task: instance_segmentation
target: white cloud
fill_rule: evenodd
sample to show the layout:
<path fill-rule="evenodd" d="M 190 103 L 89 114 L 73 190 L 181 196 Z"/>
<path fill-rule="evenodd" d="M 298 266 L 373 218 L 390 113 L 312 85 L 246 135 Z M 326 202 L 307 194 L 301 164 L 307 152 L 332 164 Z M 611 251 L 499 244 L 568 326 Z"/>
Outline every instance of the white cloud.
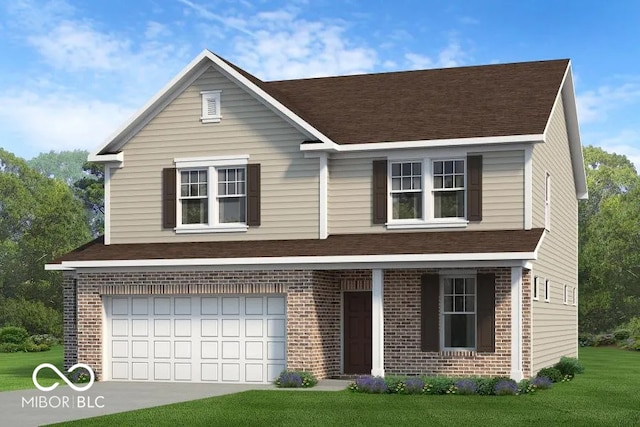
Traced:
<path fill-rule="evenodd" d="M 463 50 L 460 42 L 453 38 L 452 38 L 447 45 L 436 54 L 436 60 L 429 56 L 412 52 L 407 53 L 403 56 L 409 68 L 414 69 L 441 68 L 457 67 L 465 64 L 469 58 L 469 54 Z"/>
<path fill-rule="evenodd" d="M 596 89 L 578 93 L 576 99 L 579 117 L 581 124 L 585 124 L 605 120 L 610 112 L 640 100 L 640 81 L 633 78 L 617 86 L 602 86 Z"/>
<path fill-rule="evenodd" d="M 594 135 L 586 135 L 585 140 L 594 140 L 592 141 L 582 141 L 589 145 L 596 145 L 602 148 L 606 151 L 624 155 L 636 165 L 636 170 L 640 171 L 640 130 L 636 129 L 621 129 L 617 133 L 605 135 L 599 133 L 597 137 Z"/>
<path fill-rule="evenodd" d="M 115 103 L 111 103 L 93 99 L 80 98 L 62 93 L 54 93 L 46 94 L 25 91 L 18 93 L 13 93 L 0 97 L 0 121 L 1 127 L 7 130 L 11 129 L 20 135 L 33 148 L 44 151 L 74 149 L 78 148 L 92 150 L 111 134 L 124 120 L 132 114 L 132 110 Z"/>

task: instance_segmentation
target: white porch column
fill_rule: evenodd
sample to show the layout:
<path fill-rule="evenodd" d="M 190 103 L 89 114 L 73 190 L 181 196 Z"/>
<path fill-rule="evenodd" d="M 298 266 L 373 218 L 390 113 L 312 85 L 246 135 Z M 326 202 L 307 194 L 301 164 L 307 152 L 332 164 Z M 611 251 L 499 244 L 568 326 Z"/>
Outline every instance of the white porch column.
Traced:
<path fill-rule="evenodd" d="M 511 270 L 511 374 L 511 378 L 517 381 L 523 380 L 522 361 L 522 267 L 512 267 Z"/>
<path fill-rule="evenodd" d="M 372 272 L 372 367 L 371 374 L 375 376 L 384 376 L 384 325 L 383 302 L 383 270 L 379 269 L 373 269 Z"/>

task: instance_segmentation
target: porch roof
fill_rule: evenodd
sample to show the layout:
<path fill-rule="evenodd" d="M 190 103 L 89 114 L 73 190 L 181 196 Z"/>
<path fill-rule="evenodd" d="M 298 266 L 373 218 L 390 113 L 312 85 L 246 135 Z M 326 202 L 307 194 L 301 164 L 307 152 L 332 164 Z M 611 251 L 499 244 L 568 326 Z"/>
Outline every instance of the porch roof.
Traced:
<path fill-rule="evenodd" d="M 333 257 L 347 257 L 355 261 L 356 257 L 390 256 L 400 257 L 405 256 L 433 255 L 445 261 L 450 254 L 453 261 L 463 255 L 482 254 L 509 254 L 512 259 L 521 253 L 523 258 L 535 252 L 545 229 L 538 228 L 530 230 L 460 231 L 424 232 L 396 232 L 361 234 L 347 234 L 331 235 L 325 239 L 258 240 L 174 243 L 104 244 L 104 239 L 100 237 L 56 259 L 49 264 L 49 270 L 64 264 L 72 267 L 78 262 L 99 261 L 154 260 L 178 260 L 201 259 L 217 260 L 228 259 L 258 259 L 275 261 L 281 258 L 306 259 Z"/>

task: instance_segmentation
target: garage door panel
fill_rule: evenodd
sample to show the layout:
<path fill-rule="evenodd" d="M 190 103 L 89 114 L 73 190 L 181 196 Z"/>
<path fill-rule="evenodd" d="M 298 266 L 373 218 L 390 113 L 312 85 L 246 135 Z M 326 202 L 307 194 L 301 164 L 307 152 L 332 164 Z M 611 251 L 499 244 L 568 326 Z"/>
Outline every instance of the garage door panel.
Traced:
<path fill-rule="evenodd" d="M 148 341 L 134 341 L 136 340 L 132 341 L 132 357 L 135 358 L 148 358 L 149 354 L 148 349 L 149 345 Z"/>
<path fill-rule="evenodd" d="M 201 344 L 201 359 L 218 359 L 218 341 L 202 341 Z"/>
<path fill-rule="evenodd" d="M 148 320 L 146 319 L 132 319 L 132 336 L 139 337 L 148 337 Z"/>
<path fill-rule="evenodd" d="M 148 315 L 149 313 L 149 308 L 148 310 L 149 302 L 149 298 L 144 297 L 146 298 L 132 298 L 132 314 L 135 315 Z"/>
<path fill-rule="evenodd" d="M 201 319 L 201 337 L 218 337 L 218 319 Z"/>
<path fill-rule="evenodd" d="M 201 297 L 201 315 L 218 315 L 218 297 Z"/>
<path fill-rule="evenodd" d="M 171 358 L 171 341 L 154 341 L 154 358 L 159 359 L 165 358 L 167 359 Z"/>
<path fill-rule="evenodd" d="M 177 296 L 174 300 L 174 315 L 191 315 L 191 297 L 185 297 L 181 298 Z"/>
<path fill-rule="evenodd" d="M 279 295 L 162 296 L 136 296 L 105 297 L 106 333 L 109 338 L 105 363 L 109 370 L 107 377 L 114 380 L 133 381 L 180 381 L 254 383 L 273 381 L 286 366 L 286 297 Z"/>

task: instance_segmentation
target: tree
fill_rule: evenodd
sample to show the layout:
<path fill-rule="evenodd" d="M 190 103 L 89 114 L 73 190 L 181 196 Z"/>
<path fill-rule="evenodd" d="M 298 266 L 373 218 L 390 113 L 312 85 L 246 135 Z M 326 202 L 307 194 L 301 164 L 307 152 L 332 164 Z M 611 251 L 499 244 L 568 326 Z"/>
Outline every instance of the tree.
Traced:
<path fill-rule="evenodd" d="M 96 236 L 104 232 L 104 165 L 96 163 L 87 162 L 82 165 L 83 175 L 73 183 L 74 190 L 77 196 L 83 203 L 89 216 L 89 224 L 93 235 Z"/>
<path fill-rule="evenodd" d="M 58 179 L 71 186 L 76 181 L 83 177 L 83 172 L 82 167 L 86 160 L 89 153 L 85 150 L 63 151 L 57 152 L 52 150 L 47 153 L 41 153 L 32 159 L 27 161 L 28 165 L 39 172 L 48 177 Z"/>
<path fill-rule="evenodd" d="M 588 188 L 590 196 L 589 200 L 579 202 L 579 236 L 580 330 L 591 332 L 609 330 L 628 320 L 640 307 L 638 286 L 640 282 L 640 197 L 640 179 L 633 164 L 625 156 L 608 153 L 599 148 L 590 146 L 584 149 Z"/>
<path fill-rule="evenodd" d="M 47 178 L 28 166 L 25 161 L 12 155 L 0 148 L 0 291 L 5 297 L 12 298 L 20 296 L 26 296 L 40 300 L 46 305 L 61 310 L 61 277 L 57 272 L 44 271 L 44 264 L 88 241 L 91 237 L 87 223 L 86 213 L 81 203 L 66 184 L 56 179 Z"/>

